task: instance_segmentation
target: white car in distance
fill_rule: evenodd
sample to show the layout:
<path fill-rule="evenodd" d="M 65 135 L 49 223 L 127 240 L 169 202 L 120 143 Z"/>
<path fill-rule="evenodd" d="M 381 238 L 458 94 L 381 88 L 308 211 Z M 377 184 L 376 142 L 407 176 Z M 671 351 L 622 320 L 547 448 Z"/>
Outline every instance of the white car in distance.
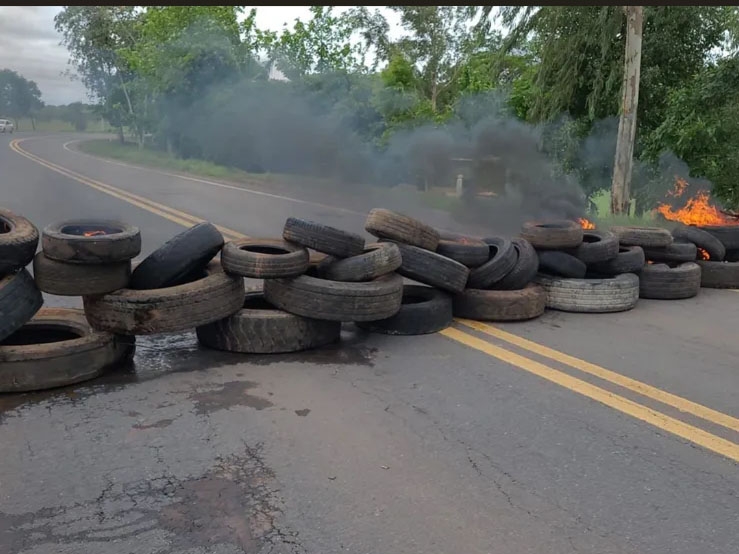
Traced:
<path fill-rule="evenodd" d="M 14 132 L 14 123 L 7 119 L 0 119 L 0 133 L 5 133 L 7 132 L 11 134 Z"/>

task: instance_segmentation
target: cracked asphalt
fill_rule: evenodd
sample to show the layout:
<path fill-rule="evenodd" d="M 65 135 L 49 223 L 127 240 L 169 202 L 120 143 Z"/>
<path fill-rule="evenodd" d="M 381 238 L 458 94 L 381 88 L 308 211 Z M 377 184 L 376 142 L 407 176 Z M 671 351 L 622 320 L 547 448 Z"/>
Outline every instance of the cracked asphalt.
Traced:
<path fill-rule="evenodd" d="M 45 392 L 0 397 L 0 554 L 16 554 L 452 553 L 735 554 L 739 549 L 739 474 L 737 461 L 538 376 L 516 364 L 469 347 L 446 336 L 391 337 L 368 334 L 346 324 L 340 344 L 306 353 L 272 356 L 247 356 L 200 349 L 193 333 L 138 338 L 134 362 L 89 383 Z M 550 312 L 533 322 L 497 327 L 739 419 L 739 376 L 736 370 L 739 297 L 734 291 L 702 291 L 697 298 L 680 302 L 642 301 L 631 313 L 588 316 Z M 103 162 L 72 151 L 74 134 L 23 141 L 23 149 L 65 169 L 253 236 L 279 236 L 285 218 L 294 215 L 362 232 L 363 212 L 382 203 L 383 197 L 329 193 L 318 203 L 312 193 L 278 188 L 239 190 Z M 182 229 L 180 225 L 65 176 L 9 150 L 5 136 L 0 141 L 0 205 L 28 216 L 39 228 L 62 219 L 84 216 L 116 217 L 141 227 L 144 255 Z M 499 341 L 495 343 L 689 424 L 732 443 L 739 443 L 738 431 L 645 398 L 557 362 Z M 466 227 L 443 214 L 408 204 L 400 207 L 439 226 L 461 231 Z M 78 298 L 46 297 L 47 305 L 81 306 Z"/>

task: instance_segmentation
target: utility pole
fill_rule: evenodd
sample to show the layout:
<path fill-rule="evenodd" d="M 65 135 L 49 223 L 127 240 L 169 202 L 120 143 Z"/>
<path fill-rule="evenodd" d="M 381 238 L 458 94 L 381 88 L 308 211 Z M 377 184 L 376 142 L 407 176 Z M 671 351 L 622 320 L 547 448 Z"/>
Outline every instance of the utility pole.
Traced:
<path fill-rule="evenodd" d="M 639 90 L 643 24 L 643 6 L 625 6 L 624 11 L 626 15 L 626 40 L 624 62 L 624 75 L 622 87 L 622 103 L 619 123 L 611 192 L 611 214 L 629 214 L 630 198 L 630 187 L 631 183 Z"/>

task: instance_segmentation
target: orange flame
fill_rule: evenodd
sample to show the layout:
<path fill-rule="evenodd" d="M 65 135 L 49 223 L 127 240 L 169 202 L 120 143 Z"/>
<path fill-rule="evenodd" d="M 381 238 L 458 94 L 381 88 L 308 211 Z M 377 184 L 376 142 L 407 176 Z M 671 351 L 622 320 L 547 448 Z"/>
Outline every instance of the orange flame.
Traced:
<path fill-rule="evenodd" d="M 578 218 L 578 221 L 582 228 L 587 230 L 588 229 L 595 229 L 596 225 L 592 222 L 584 218 Z"/>
<path fill-rule="evenodd" d="M 710 256 L 707 251 L 702 248 L 698 247 L 697 250 L 699 258 L 700 259 L 705 260 L 709 260 Z"/>
<path fill-rule="evenodd" d="M 710 203 L 710 193 L 705 190 L 699 190 L 681 207 L 674 209 L 670 205 L 662 203 L 655 210 L 667 220 L 682 222 L 687 225 L 739 225 L 739 221 L 724 214 L 717 208 Z M 675 188 L 666 195 L 675 198 L 681 197 L 688 187 L 688 182 L 676 176 Z"/>
<path fill-rule="evenodd" d="M 102 230 L 96 230 L 94 231 L 87 231 L 83 233 L 83 236 L 87 237 L 91 237 L 95 236 L 104 235 L 106 234 L 106 232 Z"/>

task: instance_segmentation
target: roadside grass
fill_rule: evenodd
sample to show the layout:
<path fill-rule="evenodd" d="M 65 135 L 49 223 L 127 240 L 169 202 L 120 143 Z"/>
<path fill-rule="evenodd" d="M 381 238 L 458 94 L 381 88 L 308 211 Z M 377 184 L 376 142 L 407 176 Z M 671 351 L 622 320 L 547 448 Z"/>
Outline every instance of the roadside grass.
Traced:
<path fill-rule="evenodd" d="M 598 214 L 592 218 L 598 228 L 607 228 L 611 226 L 660 226 L 655 219 L 652 212 L 647 212 L 640 216 L 615 215 L 610 213 L 610 191 L 603 191 L 592 198 L 597 208 Z"/>
<path fill-rule="evenodd" d="M 69 122 L 57 119 L 50 120 L 36 120 L 36 127 L 35 132 L 76 132 L 74 125 Z M 84 132 L 89 133 L 96 133 L 111 132 L 111 128 L 106 124 L 102 129 L 99 120 L 88 121 L 88 126 Z M 25 132 L 30 132 L 34 130 L 30 118 L 21 118 L 16 122 L 18 123 L 16 131 Z"/>

